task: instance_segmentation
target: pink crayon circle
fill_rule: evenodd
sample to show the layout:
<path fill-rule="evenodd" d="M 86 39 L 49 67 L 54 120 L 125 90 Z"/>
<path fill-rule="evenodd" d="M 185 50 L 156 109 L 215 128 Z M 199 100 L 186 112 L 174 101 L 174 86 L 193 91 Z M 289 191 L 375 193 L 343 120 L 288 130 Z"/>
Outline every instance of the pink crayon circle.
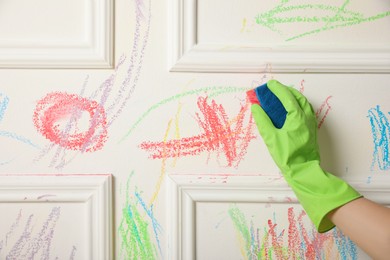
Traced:
<path fill-rule="evenodd" d="M 33 122 L 38 131 L 45 137 L 52 142 L 64 148 L 71 150 L 77 150 L 89 152 L 100 150 L 103 146 L 107 139 L 107 122 L 104 107 L 95 101 L 84 98 L 77 95 L 58 92 L 54 92 L 48 94 L 38 102 L 33 117 Z M 89 116 L 89 128 L 85 131 L 80 131 L 78 122 L 84 112 Z M 63 124 L 60 122 L 66 122 Z"/>

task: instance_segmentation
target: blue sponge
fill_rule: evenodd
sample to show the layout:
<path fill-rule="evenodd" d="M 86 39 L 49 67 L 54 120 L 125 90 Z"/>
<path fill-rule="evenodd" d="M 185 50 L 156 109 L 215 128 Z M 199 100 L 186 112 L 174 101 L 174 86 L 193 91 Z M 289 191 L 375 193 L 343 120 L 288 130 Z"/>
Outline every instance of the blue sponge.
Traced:
<path fill-rule="evenodd" d="M 282 128 L 286 119 L 287 112 L 280 100 L 277 98 L 275 94 L 273 94 L 267 86 L 267 84 L 264 84 L 254 89 L 254 90 L 262 108 L 266 113 L 269 117 L 273 123 L 275 127 L 279 129 Z"/>

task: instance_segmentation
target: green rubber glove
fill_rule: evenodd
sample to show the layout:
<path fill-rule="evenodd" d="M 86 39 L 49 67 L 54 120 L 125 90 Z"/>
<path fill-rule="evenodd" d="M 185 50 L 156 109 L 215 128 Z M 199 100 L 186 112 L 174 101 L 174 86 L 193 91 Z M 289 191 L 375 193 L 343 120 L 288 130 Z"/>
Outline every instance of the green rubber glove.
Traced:
<path fill-rule="evenodd" d="M 320 233 L 326 232 L 335 226 L 327 217 L 327 213 L 353 200 L 361 197 L 361 195 L 343 180 L 323 170 L 320 166 L 320 160 L 319 147 L 317 141 L 317 122 L 315 114 L 311 105 L 308 101 L 301 93 L 294 89 L 283 85 L 276 80 L 272 80 L 267 83 L 268 88 L 277 96 L 287 111 L 286 121 L 281 129 L 276 128 L 262 108 L 258 104 L 253 104 L 251 108 L 253 117 L 260 133 L 273 159 L 281 171 L 285 179 L 296 195 L 299 201 L 314 224 Z"/>

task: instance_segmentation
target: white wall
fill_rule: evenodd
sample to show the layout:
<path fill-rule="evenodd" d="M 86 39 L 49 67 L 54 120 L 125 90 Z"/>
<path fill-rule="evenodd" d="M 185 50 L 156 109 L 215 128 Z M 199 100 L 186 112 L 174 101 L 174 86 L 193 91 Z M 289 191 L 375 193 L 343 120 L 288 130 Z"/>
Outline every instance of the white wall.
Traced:
<path fill-rule="evenodd" d="M 318 1 L 305 10 L 303 1 L 285 1 L 284 6 L 300 6 L 301 13 L 281 13 L 282 17 L 314 16 L 318 17 L 339 16 L 361 19 L 346 25 L 340 21 L 302 24 L 290 21 L 273 31 L 255 23 L 254 16 L 279 6 L 281 2 L 273 1 L 264 6 L 259 1 L 185 1 L 115 0 L 113 24 L 110 28 L 109 1 L 59 1 L 55 6 L 49 1 L 40 0 L 33 6 L 26 6 L 28 1 L 1 1 L 0 6 L 0 115 L 0 171 L 4 185 L 0 185 L 0 258 L 24 259 L 137 259 L 254 259 L 281 258 L 283 254 L 312 254 L 305 257 L 366 259 L 365 254 L 336 230 L 319 237 L 274 164 L 252 120 L 244 92 L 273 78 L 303 91 L 319 114 L 319 137 L 323 167 L 348 181 L 364 194 L 381 203 L 388 204 L 389 169 L 390 107 L 388 91 L 390 79 L 390 37 L 387 32 L 390 24 L 390 4 L 384 1 L 367 4 L 363 1 Z M 327 27 L 336 26 L 287 42 L 293 33 Z M 328 15 L 318 3 L 339 6 Z M 219 129 L 230 129 L 233 135 L 212 135 Z M 289 237 L 294 227 L 300 237 Z M 112 222 L 109 216 L 112 199 Z M 48 17 L 44 22 L 35 17 Z M 181 22 L 188 26 L 181 31 Z"/>

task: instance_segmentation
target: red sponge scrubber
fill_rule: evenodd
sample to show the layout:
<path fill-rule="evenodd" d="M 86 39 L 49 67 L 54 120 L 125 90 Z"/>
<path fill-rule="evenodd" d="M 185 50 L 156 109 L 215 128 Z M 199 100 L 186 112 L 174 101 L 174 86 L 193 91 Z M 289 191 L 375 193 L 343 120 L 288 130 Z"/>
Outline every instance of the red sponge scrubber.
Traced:
<path fill-rule="evenodd" d="M 287 112 L 280 100 L 277 97 L 268 87 L 266 83 L 256 88 L 248 91 L 247 94 L 249 101 L 253 104 L 259 104 L 269 117 L 273 123 L 275 127 L 279 129 L 282 128 L 286 119 Z"/>
<path fill-rule="evenodd" d="M 248 91 L 247 90 L 246 94 L 251 104 L 256 104 L 260 105 L 260 103 L 258 99 L 256 94 L 255 89 L 252 89 Z"/>

